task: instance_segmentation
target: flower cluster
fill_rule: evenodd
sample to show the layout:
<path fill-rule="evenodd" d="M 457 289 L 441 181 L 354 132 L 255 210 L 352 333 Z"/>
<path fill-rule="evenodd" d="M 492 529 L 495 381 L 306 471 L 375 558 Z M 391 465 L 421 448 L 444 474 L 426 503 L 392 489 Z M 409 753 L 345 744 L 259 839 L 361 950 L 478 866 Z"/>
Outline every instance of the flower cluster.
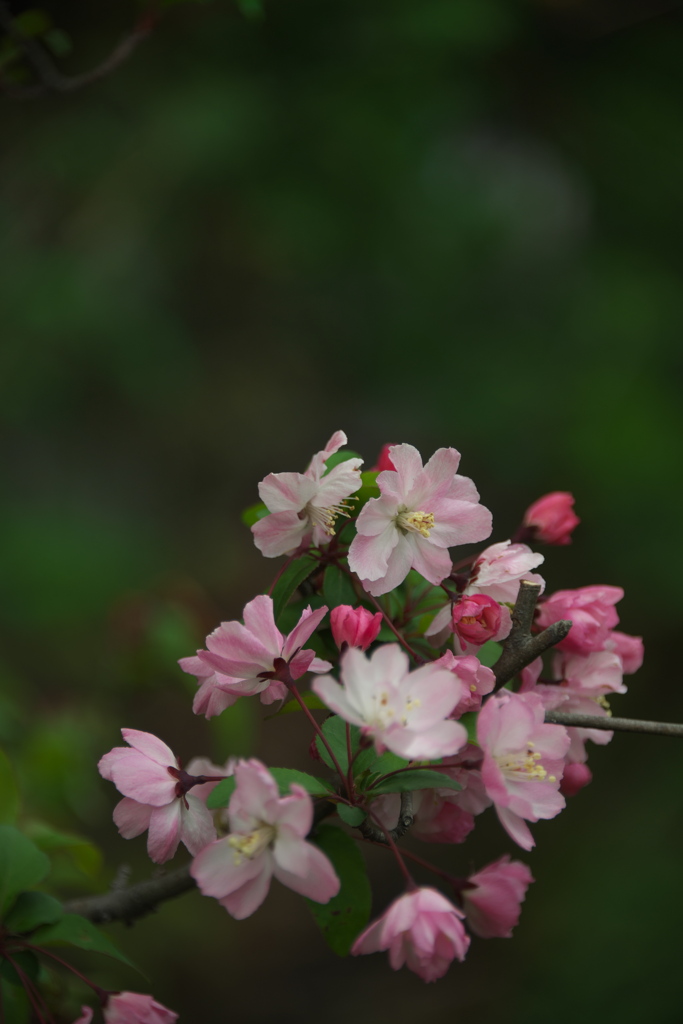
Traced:
<path fill-rule="evenodd" d="M 258 486 L 262 505 L 251 510 L 253 542 L 266 558 L 286 556 L 269 591 L 247 602 L 241 619 L 221 623 L 206 637 L 205 646 L 179 663 L 198 682 L 192 710 L 208 719 L 249 698 L 305 715 L 312 731 L 313 773 L 268 767 L 257 759 L 228 760 L 222 769 L 204 758 L 190 762 L 186 771 L 166 744 L 149 733 L 124 728 L 125 747 L 116 747 L 100 759 L 99 770 L 123 794 L 113 817 L 124 839 L 148 831 L 148 854 L 161 864 L 183 843 L 193 857 L 190 871 L 199 888 L 238 920 L 253 914 L 265 900 L 272 878 L 312 901 L 325 936 L 339 951 L 341 907 L 359 907 L 358 934 L 344 947 L 355 955 L 387 950 L 394 970 L 405 964 L 427 982 L 442 977 L 453 960 L 464 960 L 472 936 L 510 937 L 532 878 L 528 866 L 505 855 L 469 875 L 433 869 L 447 891 L 416 883 L 399 841 L 408 829 L 420 842 L 460 846 L 476 826 L 476 818 L 492 806 L 508 838 L 527 852 L 536 844 L 529 825 L 555 817 L 591 777 L 586 742 L 608 742 L 610 730 L 549 724 L 546 715 L 557 710 L 609 716 L 607 697 L 624 692 L 623 675 L 637 670 L 642 660 L 642 640 L 615 630 L 620 587 L 591 586 L 544 595 L 545 581 L 535 571 L 545 558 L 529 544 L 567 545 L 578 521 L 566 491 L 545 495 L 528 508 L 516 535 L 458 559 L 453 547 L 489 541 L 493 519 L 470 478 L 459 475 L 460 453 L 442 447 L 425 462 L 411 444 L 385 445 L 374 469 L 361 473 L 362 459 L 342 450 L 347 437 L 338 430 L 303 472 L 270 473 Z M 407 887 L 379 918 L 368 924 L 369 908 L 354 887 L 358 867 L 354 843 L 379 842 L 395 860 Z M 145 996 L 123 993 L 110 1002 L 105 1021 L 172 1021 L 176 1016 Z M 522 586 L 541 599 L 527 635 L 512 615 Z M 513 671 L 503 672 L 508 643 L 518 653 Z"/>

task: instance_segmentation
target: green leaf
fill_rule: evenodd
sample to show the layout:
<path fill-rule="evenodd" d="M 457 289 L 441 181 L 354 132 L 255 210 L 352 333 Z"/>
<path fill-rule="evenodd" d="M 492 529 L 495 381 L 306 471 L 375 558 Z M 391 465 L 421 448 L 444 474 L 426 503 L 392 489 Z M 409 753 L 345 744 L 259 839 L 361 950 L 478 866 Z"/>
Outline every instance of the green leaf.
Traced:
<path fill-rule="evenodd" d="M 322 593 L 325 604 L 331 609 L 340 605 L 348 605 L 355 606 L 359 603 L 352 584 L 348 576 L 337 565 L 329 565 L 326 569 L 324 575 Z"/>
<path fill-rule="evenodd" d="M 37 9 L 31 9 L 14 17 L 12 20 L 13 27 L 17 29 L 21 34 L 27 37 L 32 37 L 39 36 L 48 31 L 52 26 L 52 22 L 45 11 Z"/>
<path fill-rule="evenodd" d="M 19 810 L 20 800 L 12 765 L 4 752 L 0 749 L 0 823 L 11 824 L 15 821 Z"/>
<path fill-rule="evenodd" d="M 336 466 L 353 458 L 360 459 L 363 457 L 358 453 L 348 449 L 345 449 L 332 454 L 326 461 L 325 476 Z"/>
<path fill-rule="evenodd" d="M 92 923 L 87 919 L 75 914 L 65 914 L 57 923 L 45 926 L 34 932 L 32 936 L 32 942 L 39 946 L 70 945 L 93 952 L 98 952 L 114 958 L 137 970 L 134 964 L 118 950 L 116 946 Z"/>
<path fill-rule="evenodd" d="M 361 486 L 355 495 L 354 508 L 354 512 L 357 514 L 370 498 L 374 498 L 379 497 L 380 493 L 379 487 L 376 482 L 378 474 L 376 471 L 367 471 L 361 473 Z"/>
<path fill-rule="evenodd" d="M 334 715 L 326 719 L 322 726 L 322 730 L 341 768 L 345 772 L 348 767 L 348 752 L 346 732 L 346 723 L 341 717 Z M 335 769 L 334 764 L 326 748 L 319 737 L 316 737 L 316 746 L 323 760 L 330 768 Z M 358 748 L 360 741 L 360 729 L 356 726 L 350 724 L 351 750 L 353 756 Z M 364 752 L 359 754 L 358 761 L 363 756 Z"/>
<path fill-rule="evenodd" d="M 307 708 L 315 710 L 329 710 L 319 697 L 311 691 L 305 691 L 299 695 Z M 271 715 L 266 716 L 265 720 L 269 720 L 280 716 L 294 712 L 300 712 L 302 709 L 299 703 L 295 698 L 287 701 L 278 711 Z"/>
<path fill-rule="evenodd" d="M 58 921 L 64 913 L 62 904 L 56 899 L 44 893 L 36 891 L 30 891 L 21 893 L 6 917 L 4 922 L 5 926 L 10 932 L 19 933 L 25 933 L 33 930 L 41 925 L 52 924 Z"/>
<path fill-rule="evenodd" d="M 371 789 L 368 795 L 377 795 L 395 792 L 404 792 L 434 788 L 446 788 L 456 790 L 462 790 L 462 785 L 443 773 L 427 769 L 417 769 L 396 774 L 386 778 Z"/>
<path fill-rule="evenodd" d="M 290 793 L 290 784 L 295 783 L 301 786 L 314 796 L 324 796 L 335 792 L 330 784 L 306 773 L 294 769 L 282 768 L 271 768 L 269 770 L 277 782 L 282 796 Z"/>
<path fill-rule="evenodd" d="M 317 561 L 312 555 L 306 555 L 295 561 L 287 568 L 278 581 L 272 593 L 275 623 L 277 623 L 280 615 L 290 598 L 303 581 L 308 578 L 318 565 Z"/>
<path fill-rule="evenodd" d="M 99 848 L 89 840 L 76 834 L 61 831 L 41 821 L 33 820 L 26 824 L 25 831 L 29 838 L 42 850 L 48 853 L 56 851 L 62 851 L 66 853 L 77 868 L 89 877 L 95 877 L 100 871 L 102 864 L 102 854 Z"/>
<path fill-rule="evenodd" d="M 0 979 L 0 996 L 6 1024 L 29 1024 L 30 1012 L 30 1005 L 25 990 L 3 979 Z"/>
<path fill-rule="evenodd" d="M 365 811 L 358 807 L 353 807 L 339 803 L 337 806 L 337 812 L 342 821 L 351 826 L 356 827 L 365 819 L 366 815 Z"/>
<path fill-rule="evenodd" d="M 260 502 L 245 508 L 241 514 L 241 521 L 248 527 L 250 527 L 260 520 L 266 517 L 270 513 L 266 505 Z"/>
<path fill-rule="evenodd" d="M 234 777 L 228 777 L 217 784 L 207 798 L 206 805 L 208 809 L 213 810 L 227 806 L 236 786 L 236 781 Z"/>
<path fill-rule="evenodd" d="M 20 970 L 34 983 L 37 981 L 39 973 L 40 967 L 39 961 L 33 952 L 30 951 L 12 952 L 12 959 Z M 5 958 L 0 958 L 0 975 L 11 984 L 24 988 L 24 982 L 18 973 L 10 963 Z M 3 1014 L 3 1021 L 6 1019 Z"/>
<path fill-rule="evenodd" d="M 371 771 L 384 774 L 408 767 L 409 762 L 390 751 L 386 751 L 380 757 L 376 756 L 370 766 Z"/>
<path fill-rule="evenodd" d="M 501 643 L 491 640 L 481 646 L 477 652 L 477 657 L 482 665 L 488 667 L 492 667 L 498 660 L 503 649 Z"/>
<path fill-rule="evenodd" d="M 341 956 L 347 955 L 354 940 L 368 922 L 371 908 L 371 892 L 363 858 L 354 840 L 339 828 L 321 824 L 313 841 L 330 859 L 340 880 L 340 892 L 325 905 L 306 899 L 307 903 L 328 944 L 334 952 Z"/>
<path fill-rule="evenodd" d="M 50 871 L 50 862 L 47 856 L 19 831 L 10 825 L 0 825 L 0 916 L 4 917 L 5 913 L 13 903 L 18 893 L 39 883 Z"/>
<path fill-rule="evenodd" d="M 477 724 L 478 714 L 474 712 L 469 712 L 462 715 L 459 720 L 462 725 L 467 729 L 468 737 L 468 742 L 478 746 L 477 731 Z"/>

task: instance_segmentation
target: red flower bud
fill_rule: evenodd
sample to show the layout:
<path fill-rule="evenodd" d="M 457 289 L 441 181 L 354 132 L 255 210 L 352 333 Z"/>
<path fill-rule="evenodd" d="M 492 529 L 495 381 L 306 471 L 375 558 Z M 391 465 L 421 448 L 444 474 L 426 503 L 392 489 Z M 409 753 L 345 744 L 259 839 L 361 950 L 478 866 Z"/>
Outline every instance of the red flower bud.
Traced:
<path fill-rule="evenodd" d="M 543 496 L 530 506 L 527 510 L 524 517 L 524 525 L 534 531 L 533 540 L 553 545 L 565 545 L 571 543 L 571 533 L 580 521 L 572 509 L 575 500 L 572 494 L 568 492 L 553 492 Z"/>
<path fill-rule="evenodd" d="M 365 651 L 377 637 L 381 628 L 382 620 L 381 612 L 373 613 L 362 607 L 354 608 L 348 605 L 341 605 L 334 608 L 330 613 L 331 627 L 334 639 L 339 648 L 345 643 L 352 647 L 358 647 Z"/>

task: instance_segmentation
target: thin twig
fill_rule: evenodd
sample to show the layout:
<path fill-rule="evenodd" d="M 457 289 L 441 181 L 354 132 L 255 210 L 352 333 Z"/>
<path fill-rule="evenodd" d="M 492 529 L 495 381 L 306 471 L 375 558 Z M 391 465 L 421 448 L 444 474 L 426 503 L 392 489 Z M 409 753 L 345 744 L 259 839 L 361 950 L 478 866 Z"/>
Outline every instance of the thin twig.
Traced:
<path fill-rule="evenodd" d="M 569 620 L 560 620 L 550 625 L 540 633 L 532 635 L 531 630 L 537 600 L 541 590 L 540 585 L 522 579 L 516 603 L 512 613 L 512 627 L 510 633 L 503 643 L 503 650 L 493 669 L 497 682 L 496 689 L 500 688 L 545 651 L 565 638 L 573 623 Z"/>
<path fill-rule="evenodd" d="M 545 715 L 545 722 L 570 727 L 590 728 L 613 731 L 637 732 L 635 733 L 683 737 L 683 724 L 658 722 L 616 717 L 601 716 L 579 713 L 556 711 L 548 711 Z"/>
<path fill-rule="evenodd" d="M 414 821 L 412 792 L 402 792 L 401 797 L 400 810 L 397 825 L 387 832 L 395 842 L 408 832 Z M 377 828 L 372 824 L 368 816 L 359 826 L 359 830 L 365 839 L 374 842 L 388 845 L 385 831 Z"/>
<path fill-rule="evenodd" d="M 125 889 L 120 888 L 102 895 L 71 900 L 64 904 L 65 912 L 79 914 L 97 924 L 102 924 L 117 920 L 122 920 L 128 923 L 155 910 L 158 904 L 192 889 L 197 885 L 189 872 L 189 864 L 184 867 L 159 877 L 137 883 Z"/>

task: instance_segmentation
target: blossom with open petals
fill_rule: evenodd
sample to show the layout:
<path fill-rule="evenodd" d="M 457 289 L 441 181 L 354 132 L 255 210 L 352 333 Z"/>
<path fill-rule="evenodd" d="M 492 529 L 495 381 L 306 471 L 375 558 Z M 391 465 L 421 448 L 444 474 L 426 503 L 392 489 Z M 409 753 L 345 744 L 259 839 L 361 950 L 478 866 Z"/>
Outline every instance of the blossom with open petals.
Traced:
<path fill-rule="evenodd" d="M 396 971 L 405 964 L 425 981 L 433 981 L 443 976 L 454 959 L 464 960 L 470 941 L 462 924 L 463 913 L 438 891 L 430 887 L 421 887 L 408 892 L 394 902 L 382 916 L 372 923 L 354 942 L 350 953 L 356 955 L 388 950 L 390 966 Z"/>
<path fill-rule="evenodd" d="M 214 839 L 216 835 L 212 815 L 201 800 L 188 791 L 194 786 L 206 781 L 203 776 L 192 776 L 185 772 L 169 747 L 154 735 L 131 729 L 122 729 L 122 736 L 131 746 L 114 748 L 100 759 L 98 769 L 104 778 L 113 782 L 124 797 L 116 806 L 113 817 L 121 835 L 128 840 L 149 830 L 147 847 L 150 858 L 157 863 L 164 863 L 175 854 L 178 845 L 181 841 L 193 855 Z"/>
<path fill-rule="evenodd" d="M 575 589 L 557 591 L 539 605 L 535 623 L 542 629 L 555 622 L 563 619 L 572 621 L 572 626 L 566 637 L 558 644 L 556 649 L 584 655 L 604 649 L 613 628 L 620 621 L 614 605 L 623 598 L 624 592 L 620 587 L 604 585 L 591 585 Z"/>
<path fill-rule="evenodd" d="M 410 672 L 407 656 L 397 644 L 384 644 L 368 657 L 358 648 L 349 648 L 341 659 L 341 685 L 331 676 L 318 677 L 311 687 L 328 707 L 347 721 L 360 727 L 364 735 L 373 737 L 379 754 L 388 749 L 406 759 L 433 759 L 453 754 L 467 743 L 467 730 L 459 723 L 447 718 L 465 693 L 465 685 L 451 672 L 428 664 Z"/>
<path fill-rule="evenodd" d="M 269 704 L 286 696 L 287 686 L 281 675 L 285 670 L 293 681 L 308 671 L 328 672 L 332 664 L 316 657 L 315 651 L 303 647 L 327 613 L 326 605 L 313 612 L 309 606 L 303 611 L 298 623 L 288 635 L 284 636 L 275 625 L 272 598 L 266 595 L 258 595 L 244 607 L 244 624 L 237 621 L 224 622 L 207 637 L 207 650 L 198 650 L 196 658 L 181 659 L 181 668 L 197 676 L 200 685 L 193 707 L 195 713 L 204 712 L 207 718 L 218 713 L 240 696 L 260 694 L 261 703 Z"/>
<path fill-rule="evenodd" d="M 528 867 L 520 861 L 510 861 L 510 856 L 506 855 L 469 877 L 467 886 L 462 891 L 463 907 L 469 927 L 474 933 L 483 938 L 500 937 L 510 937 L 519 920 L 521 903 L 524 899 L 528 887 L 534 880 Z"/>
<path fill-rule="evenodd" d="M 210 844 L 194 859 L 190 870 L 203 894 L 216 898 L 234 918 L 241 919 L 248 917 L 261 905 L 267 894 L 272 876 L 296 892 L 320 903 L 326 903 L 339 892 L 340 882 L 330 862 L 320 849 L 305 839 L 313 824 L 313 803 L 310 795 L 299 785 L 291 783 L 289 795 L 281 797 L 275 779 L 260 761 L 252 759 L 238 762 L 235 768 L 236 787 L 228 807 L 230 834 Z"/>
<path fill-rule="evenodd" d="M 451 572 L 452 564 L 448 551 L 448 547 L 482 540 L 490 535 L 492 523 L 491 513 L 479 503 L 479 495 L 472 481 L 456 474 L 461 455 L 453 448 L 440 448 L 424 466 L 419 452 L 408 443 L 390 447 L 391 459 L 396 469 L 382 471 L 376 479 L 382 495 L 367 502 L 357 520 L 357 535 L 350 546 L 348 558 L 350 568 L 358 575 L 367 591 L 374 595 L 387 593 L 403 581 L 412 567 L 429 581 L 437 585 Z"/>
<path fill-rule="evenodd" d="M 360 469 L 363 459 L 351 458 L 339 463 L 326 473 L 326 461 L 348 442 L 344 431 L 336 431 L 323 450 L 315 454 L 305 473 L 290 472 L 269 474 L 259 485 L 259 496 L 271 513 L 252 526 L 255 544 L 266 557 L 273 557 L 294 552 L 305 543 L 312 541 L 317 546 L 327 544 L 335 532 L 336 518 L 349 515 L 346 502 L 361 486 Z"/>

